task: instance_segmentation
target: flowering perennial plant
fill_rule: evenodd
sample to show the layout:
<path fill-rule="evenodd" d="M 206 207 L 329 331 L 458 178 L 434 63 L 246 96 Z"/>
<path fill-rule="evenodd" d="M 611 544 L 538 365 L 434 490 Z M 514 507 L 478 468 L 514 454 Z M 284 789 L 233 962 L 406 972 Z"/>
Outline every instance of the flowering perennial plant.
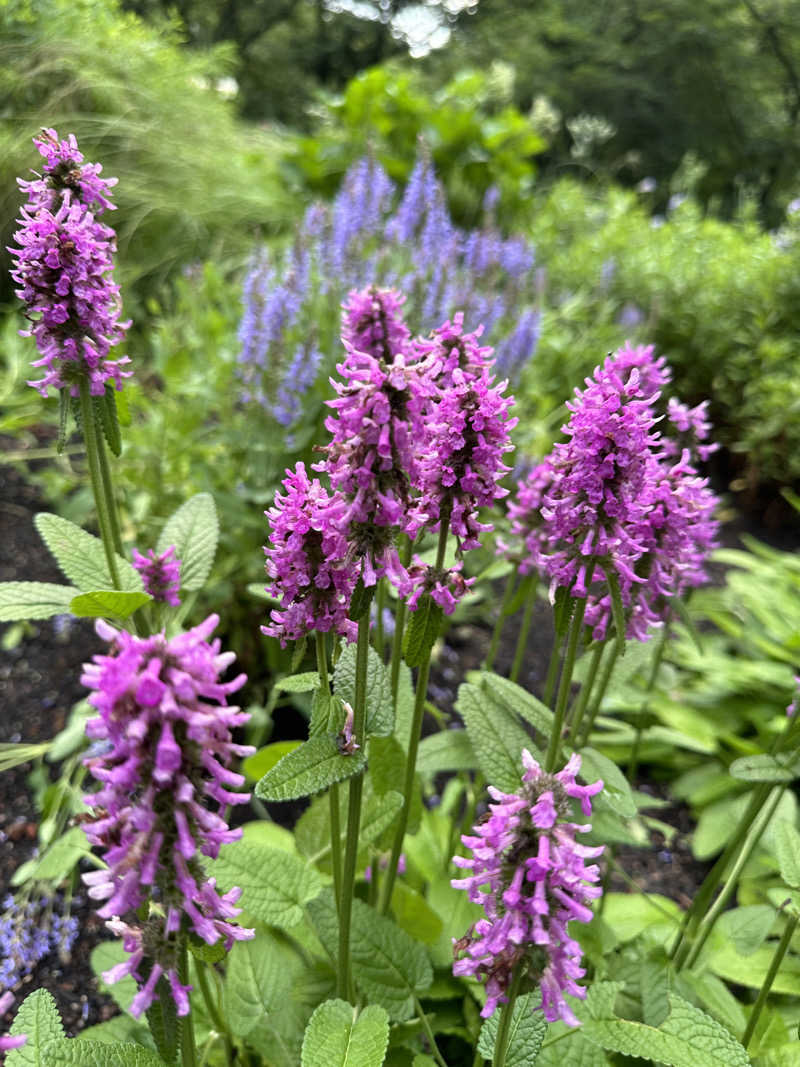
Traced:
<path fill-rule="evenodd" d="M 280 607 L 271 611 L 271 624 L 262 627 L 263 633 L 280 639 L 284 646 L 288 640 L 298 640 L 315 629 L 325 633 L 332 631 L 354 640 L 357 626 L 346 615 L 355 584 L 353 569 L 346 561 L 348 545 L 344 530 L 347 504 L 341 493 L 328 494 L 317 478 L 309 480 L 304 464 L 298 463 L 283 482 L 286 493 L 276 493 L 274 506 L 266 512 L 270 525 L 270 546 L 265 548 L 269 594 L 281 600 Z"/>
<path fill-rule="evenodd" d="M 145 591 L 151 595 L 155 601 L 163 602 L 175 607 L 179 606 L 180 574 L 181 561 L 175 557 L 175 547 L 171 546 L 157 557 L 153 549 L 149 550 L 146 557 L 133 548 L 133 566 L 142 576 Z"/>
<path fill-rule="evenodd" d="M 45 368 L 44 378 L 29 382 L 45 397 L 50 389 L 66 388 L 77 398 L 80 379 L 88 379 L 91 394 L 102 396 L 109 381 L 119 390 L 131 372 L 123 369 L 129 358 L 109 359 L 111 348 L 122 341 L 130 323 L 120 322 L 121 304 L 118 287 L 112 279 L 115 232 L 97 219 L 106 209 L 114 209 L 109 197 L 116 180 L 100 178 L 100 164 L 84 164 L 73 135 L 61 142 L 55 130 L 47 129 L 34 142 L 45 161 L 42 176 L 30 181 L 18 180 L 28 199 L 19 220 L 20 228 L 14 235 L 17 247 L 10 249 L 15 262 L 12 277 L 19 287 L 15 292 L 25 305 L 31 328 L 24 335 L 34 337 L 41 358 L 32 365 Z"/>
<path fill-rule="evenodd" d="M 564 997 L 564 992 L 583 1000 L 587 991 L 576 982 L 584 975 L 579 944 L 567 933 L 570 920 L 591 921 L 590 903 L 601 896 L 598 865 L 584 863 L 601 855 L 604 847 L 589 847 L 576 843 L 575 834 L 590 831 L 590 825 L 570 822 L 570 798 L 578 799 L 584 816 L 591 816 L 591 798 L 603 788 L 602 780 L 583 787 L 575 781 L 581 765 L 580 755 L 573 755 L 561 772 L 546 775 L 527 750 L 523 750 L 523 786 L 519 794 L 506 794 L 490 786 L 489 791 L 495 803 L 489 805 L 489 815 L 461 840 L 473 852 L 472 858 L 454 857 L 454 864 L 471 873 L 452 882 L 453 887 L 466 890 L 471 901 L 483 907 L 486 917 L 479 920 L 463 939 L 455 941 L 454 975 L 485 980 L 487 998 L 481 1016 L 492 1016 L 499 1003 L 505 1003 L 513 974 L 518 968 L 540 984 L 544 1016 L 550 1021 L 561 1019 L 572 1027 L 579 1024 Z"/>
<path fill-rule="evenodd" d="M 87 736 L 107 749 L 85 760 L 91 774 L 100 784 L 99 790 L 85 799 L 95 814 L 83 827 L 90 843 L 103 850 L 107 868 L 84 875 L 90 897 L 103 902 L 97 913 L 112 923 L 112 930 L 123 935 L 130 957 L 105 976 L 110 983 L 132 973 L 142 986 L 131 1009 L 138 1015 L 153 1001 L 159 976 L 165 974 L 180 1015 L 189 1011 L 187 989 L 178 976 L 176 933 L 189 929 L 209 945 L 252 937 L 254 932 L 234 925 L 238 888 L 219 895 L 214 878 L 207 878 L 199 855 L 215 858 L 222 844 L 238 840 L 242 830 L 228 828 L 224 813 L 228 805 L 245 803 L 249 796 L 230 790 L 243 784 L 244 777 L 228 769 L 232 757 L 252 754 L 253 748 L 231 742 L 231 731 L 250 717 L 234 706 L 227 706 L 227 697 L 245 684 L 244 674 L 224 683 L 219 678 L 235 657 L 233 653 L 220 653 L 218 640 L 208 641 L 219 620 L 213 614 L 198 626 L 169 640 L 161 633 L 142 639 L 98 621 L 97 632 L 112 645 L 112 652 L 85 666 L 82 682 L 93 691 L 89 699 L 100 715 L 87 723 Z M 143 922 L 132 914 L 152 896 L 159 901 L 161 913 Z M 146 977 L 141 968 L 146 958 L 150 968 Z M 119 923 L 125 914 L 133 915 L 129 923 Z"/>

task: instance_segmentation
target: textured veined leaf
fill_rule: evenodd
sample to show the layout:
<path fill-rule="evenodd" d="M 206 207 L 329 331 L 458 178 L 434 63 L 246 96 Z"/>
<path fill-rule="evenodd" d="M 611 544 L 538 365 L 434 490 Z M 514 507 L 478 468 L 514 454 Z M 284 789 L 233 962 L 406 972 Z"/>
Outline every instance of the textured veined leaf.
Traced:
<path fill-rule="evenodd" d="M 800 833 L 794 825 L 787 819 L 779 819 L 775 827 L 775 841 L 776 853 L 782 878 L 787 885 L 793 888 L 800 888 Z"/>
<path fill-rule="evenodd" d="M 414 994 L 424 993 L 433 980 L 432 966 L 424 948 L 389 919 L 356 898 L 353 902 L 351 937 L 351 953 L 353 972 L 356 984 L 370 1001 L 384 1007 L 394 1020 L 403 1021 L 411 1017 L 414 1010 Z M 338 951 L 338 922 L 334 898 L 331 890 L 326 890 L 308 905 L 314 926 L 328 954 L 334 959 Z"/>
<path fill-rule="evenodd" d="M 302 1049 L 301 1067 L 381 1067 L 386 1053 L 389 1034 L 389 1018 L 387 1012 L 378 1005 L 368 1006 L 360 1012 L 344 1000 L 334 999 L 319 1005 L 310 1019 L 305 1032 Z"/>
<path fill-rule="evenodd" d="M 46 1059 L 42 1062 L 49 1067 L 167 1067 L 164 1060 L 155 1053 L 136 1045 L 127 1043 L 117 1044 L 89 1041 L 81 1039 L 63 1039 L 46 1047 Z"/>
<path fill-rule="evenodd" d="M 536 1009 L 541 999 L 539 993 L 531 993 L 516 998 L 510 1025 L 508 1049 L 505 1062 L 506 1067 L 531 1067 L 536 1063 L 547 1029 L 547 1023 L 541 1011 Z M 484 1058 L 492 1061 L 501 1013 L 497 1011 L 484 1022 L 479 1037 L 478 1050 Z"/>
<path fill-rule="evenodd" d="M 487 690 L 496 702 L 519 715 L 545 736 L 549 736 L 553 721 L 553 712 L 543 703 L 514 682 L 492 672 L 482 671 L 479 675 L 481 687 Z"/>
<path fill-rule="evenodd" d="M 319 686 L 319 674 L 315 670 L 298 674 L 289 675 L 278 680 L 275 684 L 274 688 L 278 691 L 299 693 L 312 691 Z"/>
<path fill-rule="evenodd" d="M 219 532 L 219 525 L 213 497 L 208 493 L 199 493 L 189 499 L 168 519 L 158 540 L 156 551 L 159 555 L 173 545 L 175 549 L 175 556 L 181 561 L 180 576 L 181 589 L 188 591 L 201 589 L 209 575 L 215 557 Z"/>
<path fill-rule="evenodd" d="M 343 780 L 362 771 L 366 762 L 366 756 L 363 748 L 350 755 L 342 755 L 333 739 L 321 734 L 310 739 L 283 757 L 256 785 L 255 792 L 259 798 L 270 801 L 282 801 L 312 795 L 326 789 L 332 784 Z"/>
<path fill-rule="evenodd" d="M 253 940 L 235 942 L 226 962 L 224 988 L 224 1005 L 226 1017 L 235 1035 L 242 1037 L 247 1036 L 262 1019 L 274 1013 L 280 1013 L 302 967 L 298 956 L 281 937 L 261 928 Z"/>
<path fill-rule="evenodd" d="M 41 619 L 69 612 L 71 600 L 80 592 L 76 587 L 51 583 L 14 581 L 0 583 L 0 622 L 8 622 L 31 619 Z"/>
<path fill-rule="evenodd" d="M 208 869 L 225 891 L 237 886 L 243 890 L 238 904 L 248 913 L 266 923 L 290 930 L 302 920 L 304 906 L 316 897 L 322 888 L 322 881 L 318 872 L 302 858 L 282 850 L 252 842 L 240 841 L 223 846 L 217 859 L 208 862 Z"/>
<path fill-rule="evenodd" d="M 524 729 L 477 687 L 464 682 L 459 688 L 456 707 L 464 720 L 471 743 L 483 773 L 491 784 L 505 791 L 514 791 L 519 788 L 522 774 L 521 752 L 523 748 L 531 748 L 531 741 Z"/>
<path fill-rule="evenodd" d="M 70 521 L 49 513 L 40 513 L 35 516 L 34 525 L 67 579 L 81 591 L 89 592 L 93 590 L 114 588 L 115 584 L 109 571 L 102 542 Z M 142 591 L 143 585 L 141 576 L 126 559 L 116 555 L 116 564 L 121 587 L 123 591 L 131 592 Z"/>
<path fill-rule="evenodd" d="M 739 955 L 749 956 L 756 952 L 768 936 L 775 922 L 776 910 L 769 905 L 750 905 L 728 910 L 722 914 L 715 926 Z"/>
<path fill-rule="evenodd" d="M 145 604 L 153 599 L 150 595 L 142 591 L 128 592 L 107 589 L 80 593 L 71 600 L 69 609 L 75 617 L 125 619 Z"/>
<path fill-rule="evenodd" d="M 45 1057 L 45 1047 L 64 1038 L 64 1031 L 54 997 L 47 991 L 41 988 L 28 995 L 19 1007 L 9 1032 L 13 1036 L 27 1033 L 28 1039 L 27 1044 L 6 1054 L 6 1067 L 47 1067 L 48 1062 Z"/>
<path fill-rule="evenodd" d="M 443 609 L 426 593 L 408 621 L 404 641 L 404 657 L 408 667 L 420 667 L 428 657 L 440 631 L 443 617 Z"/>
<path fill-rule="evenodd" d="M 472 770 L 477 767 L 478 761 L 466 730 L 445 730 L 427 737 L 420 742 L 417 763 L 417 770 L 422 775 L 431 775 L 444 771 Z"/>
<path fill-rule="evenodd" d="M 599 804 L 601 796 L 604 802 L 611 810 L 625 818 L 630 818 L 636 815 L 637 808 L 630 785 L 616 763 L 593 748 L 587 747 L 580 751 L 582 763 L 580 776 L 583 781 L 589 783 L 601 779 L 603 783 L 603 789 L 598 799 Z"/>
<path fill-rule="evenodd" d="M 375 650 L 370 647 L 368 651 L 366 682 L 367 735 L 384 737 L 392 734 L 394 727 L 394 706 L 392 700 L 390 678 L 385 666 Z M 343 700 L 355 707 L 356 645 L 350 644 L 343 649 L 334 671 L 334 691 Z"/>

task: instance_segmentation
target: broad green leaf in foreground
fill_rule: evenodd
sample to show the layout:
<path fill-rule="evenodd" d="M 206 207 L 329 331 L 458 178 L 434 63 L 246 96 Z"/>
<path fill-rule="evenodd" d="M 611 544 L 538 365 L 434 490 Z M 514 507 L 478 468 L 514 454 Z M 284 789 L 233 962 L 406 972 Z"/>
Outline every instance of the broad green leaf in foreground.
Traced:
<path fill-rule="evenodd" d="M 237 1036 L 247 1036 L 264 1017 L 275 1013 L 280 1013 L 302 967 L 299 957 L 280 936 L 260 928 L 253 940 L 235 942 L 227 960 L 224 985 L 224 1003 L 226 1019 Z"/>
<path fill-rule="evenodd" d="M 72 586 L 38 582 L 22 582 L 14 581 L 0 583 L 0 622 L 8 622 L 33 619 L 42 619 L 68 612 L 70 603 L 80 590 Z"/>
<path fill-rule="evenodd" d="M 54 998 L 47 990 L 39 989 L 27 996 L 18 1009 L 9 1033 L 14 1036 L 21 1034 L 28 1034 L 27 1044 L 18 1049 L 8 1052 L 6 1059 L 6 1067 L 46 1067 L 43 1050 L 46 1045 L 64 1038 L 64 1031 Z"/>
<path fill-rule="evenodd" d="M 425 991 L 433 981 L 433 971 L 425 949 L 390 920 L 356 898 L 353 902 L 351 944 L 352 967 L 356 983 L 369 1000 L 384 1007 L 395 1021 L 404 1021 L 412 1016 L 414 1009 L 413 997 Z M 331 891 L 326 890 L 308 905 L 316 931 L 331 958 L 335 958 L 338 951 L 338 923 L 334 898 Z"/>
<path fill-rule="evenodd" d="M 510 1035 L 505 1067 L 531 1067 L 536 1061 L 547 1030 L 547 1023 L 541 1011 L 536 1009 L 541 999 L 538 993 L 530 993 L 516 998 L 510 1026 Z M 491 1061 L 494 1053 L 501 1012 L 498 1010 L 482 1024 L 478 1045 L 478 1050 L 484 1058 Z"/>
<path fill-rule="evenodd" d="M 122 619 L 126 619 L 135 611 L 153 599 L 149 594 L 140 591 L 130 592 L 124 592 L 111 589 L 95 590 L 79 594 L 72 599 L 69 608 L 70 612 L 77 617 Z"/>
<path fill-rule="evenodd" d="M 389 1033 L 389 1019 L 385 1010 L 377 1005 L 372 1005 L 359 1012 L 344 1000 L 332 999 L 318 1006 L 311 1018 L 305 1032 L 302 1049 L 301 1067 L 381 1067 L 385 1057 Z"/>
<path fill-rule="evenodd" d="M 366 755 L 363 747 L 351 755 L 342 755 L 333 739 L 325 735 L 316 735 L 286 755 L 260 780 L 255 789 L 256 796 L 266 801 L 282 801 L 310 795 L 325 790 L 335 782 L 341 781 L 363 770 L 366 762 Z"/>
<path fill-rule="evenodd" d="M 213 497 L 208 493 L 199 493 L 189 499 L 168 519 L 158 540 L 156 551 L 159 555 L 171 546 L 175 546 L 175 556 L 181 561 L 180 584 L 183 590 L 191 591 L 201 589 L 209 574 L 214 560 L 219 532 L 219 526 Z"/>
<path fill-rule="evenodd" d="M 607 1050 L 654 1061 L 667 1067 L 749 1067 L 750 1062 L 745 1050 L 729 1031 L 714 1019 L 677 995 L 670 995 L 670 1014 L 658 1029 L 642 1023 L 619 1019 L 585 1021 L 582 1030 L 585 1036 Z"/>
<path fill-rule="evenodd" d="M 114 588 L 115 584 L 109 571 L 102 542 L 70 521 L 49 513 L 40 513 L 35 516 L 34 525 L 67 579 L 81 591 L 89 592 L 93 590 Z M 141 576 L 126 559 L 116 555 L 116 563 L 122 591 L 142 591 L 143 585 Z"/>
<path fill-rule="evenodd" d="M 502 790 L 513 791 L 519 788 L 522 774 L 521 751 L 532 746 L 530 740 L 523 728 L 489 698 L 477 687 L 465 682 L 459 688 L 456 707 L 464 720 L 470 741 L 478 759 L 481 770 L 491 784 Z"/>
<path fill-rule="evenodd" d="M 432 775 L 443 771 L 474 770 L 477 765 L 477 758 L 466 731 L 459 729 L 441 731 L 424 738 L 420 743 L 418 754 L 417 769 L 421 775 Z"/>
<path fill-rule="evenodd" d="M 382 661 L 371 646 L 368 651 L 367 674 L 366 681 L 367 735 L 384 737 L 393 734 L 395 716 L 389 675 Z M 334 690 L 337 696 L 355 707 L 355 687 L 356 645 L 350 644 L 343 649 L 334 672 Z"/>
<path fill-rule="evenodd" d="M 238 903 L 246 912 L 267 923 L 287 929 L 297 925 L 302 919 L 304 906 L 318 895 L 322 887 L 322 881 L 317 871 L 300 857 L 282 850 L 258 844 L 240 841 L 223 846 L 218 859 L 209 862 L 208 868 L 225 892 L 237 885 L 243 891 Z"/>
<path fill-rule="evenodd" d="M 587 747 L 580 751 L 582 763 L 580 775 L 581 779 L 587 783 L 602 779 L 604 788 L 598 798 L 598 803 L 601 797 L 611 810 L 625 818 L 631 818 L 636 814 L 637 808 L 630 785 L 616 763 L 593 748 Z"/>

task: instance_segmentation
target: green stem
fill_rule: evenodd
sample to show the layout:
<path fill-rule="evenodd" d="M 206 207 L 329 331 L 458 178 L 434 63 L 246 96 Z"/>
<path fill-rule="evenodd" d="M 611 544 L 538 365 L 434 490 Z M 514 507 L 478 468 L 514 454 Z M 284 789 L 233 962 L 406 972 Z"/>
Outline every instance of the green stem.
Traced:
<path fill-rule="evenodd" d="M 506 1060 L 510 1038 L 510 1028 L 515 1004 L 521 983 L 523 967 L 518 965 L 513 976 L 508 995 L 508 1002 L 503 1006 L 497 1033 L 492 1063 L 492 1067 L 504 1067 Z"/>
<path fill-rule="evenodd" d="M 197 1067 L 197 1058 L 192 1013 L 178 1018 L 180 1051 L 182 1067 Z M 178 958 L 178 974 L 180 982 L 184 985 L 189 985 L 189 975 L 188 956 L 186 934 L 182 932 L 179 936 Z"/>
<path fill-rule="evenodd" d="M 376 605 L 375 648 L 381 660 L 384 660 L 385 647 L 384 630 L 384 622 L 383 617 L 386 604 L 386 585 L 384 579 L 380 579 L 377 584 Z"/>
<path fill-rule="evenodd" d="M 644 725 L 644 719 L 649 709 L 650 699 L 663 658 L 666 649 L 669 631 L 669 621 L 665 620 L 651 666 L 645 696 L 639 711 L 636 728 L 636 733 L 632 748 L 627 776 L 629 782 L 633 782 L 637 771 Z"/>
<path fill-rule="evenodd" d="M 518 565 L 513 568 L 508 577 L 501 606 L 493 631 L 489 648 L 484 666 L 485 670 L 492 670 L 498 647 L 501 634 L 507 618 L 507 610 L 513 598 L 519 569 Z"/>
<path fill-rule="evenodd" d="M 576 738 L 579 734 L 588 702 L 593 689 L 600 664 L 607 643 L 601 641 L 593 651 L 586 680 L 582 685 L 578 697 L 571 708 L 567 716 L 569 727 L 569 734 L 572 739 Z"/>
<path fill-rule="evenodd" d="M 82 430 L 86 447 L 86 453 L 101 538 L 112 582 L 116 590 L 121 588 L 117 566 L 111 521 L 108 515 L 100 465 L 97 439 L 98 435 L 94 419 L 94 410 L 89 391 L 88 379 L 81 379 L 79 386 Z"/>
<path fill-rule="evenodd" d="M 509 678 L 513 682 L 517 681 L 527 647 L 527 641 L 534 607 L 538 590 L 535 582 L 534 582 L 526 602 L 512 666 Z"/>
<path fill-rule="evenodd" d="M 337 997 L 349 1001 L 350 975 L 350 930 L 360 826 L 364 771 L 351 777 L 349 784 L 347 836 L 342 876 L 339 916 L 339 954 L 337 976 Z M 366 612 L 359 621 L 356 654 L 355 698 L 353 732 L 355 739 L 360 746 L 365 745 L 366 699 L 366 681 L 370 635 L 370 613 Z"/>
<path fill-rule="evenodd" d="M 691 968 L 699 956 L 712 930 L 716 920 L 724 909 L 735 890 L 740 873 L 757 845 L 766 826 L 770 821 L 786 787 L 782 785 L 775 788 L 773 794 L 752 826 L 718 896 L 709 910 L 697 927 L 697 933 L 693 943 L 683 952 L 681 961 L 675 960 L 676 969 Z"/>
<path fill-rule="evenodd" d="M 567 644 L 554 713 L 554 720 L 545 760 L 544 773 L 549 773 L 554 770 L 558 757 L 561 741 L 561 736 L 572 677 L 588 598 L 582 597 L 576 602 L 567 637 Z M 593 567 L 593 561 L 587 566 L 586 587 L 590 586 Z"/>
<path fill-rule="evenodd" d="M 399 598 L 395 615 L 395 626 L 391 656 L 391 670 L 390 674 L 392 698 L 393 704 L 396 708 L 399 683 L 399 674 L 402 661 L 402 649 L 407 609 L 406 601 Z M 408 566 L 411 560 L 413 548 L 413 542 L 407 537 L 401 556 L 401 561 L 404 567 Z"/>
<path fill-rule="evenodd" d="M 381 890 L 380 913 L 385 915 L 389 908 L 400 856 L 407 827 L 414 788 L 414 781 L 422 721 L 424 714 L 430 665 L 430 647 L 418 669 L 415 699 L 406 765 L 403 799 L 403 803 L 383 884 Z M 449 529 L 449 510 L 441 516 L 436 562 L 434 566 L 437 571 L 443 566 Z"/>
<path fill-rule="evenodd" d="M 207 964 L 197 959 L 195 969 L 199 987 L 206 1009 L 215 1029 L 223 1039 L 225 1045 L 226 1067 L 230 1067 L 233 1062 L 233 1047 L 230 1032 L 220 1012 L 216 1001 L 209 987 L 206 972 Z"/>
<path fill-rule="evenodd" d="M 800 914 L 796 914 L 789 920 L 771 962 L 755 1003 L 751 1011 L 746 1028 L 740 1042 L 746 1049 L 753 1036 L 759 1018 L 765 1004 L 774 980 L 789 946 L 800 919 Z"/>
<path fill-rule="evenodd" d="M 432 1055 L 440 1067 L 448 1067 L 438 1048 L 432 1029 L 425 1013 L 415 993 L 413 997 L 417 1015 L 421 1022 L 423 1030 L 427 1038 Z"/>
<path fill-rule="evenodd" d="M 96 430 L 96 437 L 100 472 L 104 495 L 111 528 L 111 534 L 115 550 L 120 556 L 124 556 L 116 498 L 114 493 L 110 467 L 102 428 Z"/>
<path fill-rule="evenodd" d="M 546 706 L 550 707 L 554 696 L 559 667 L 561 660 L 561 647 L 558 641 L 557 635 L 554 635 L 554 642 L 550 657 L 542 698 Z"/>
<path fill-rule="evenodd" d="M 342 875 L 340 808 L 340 796 L 338 783 L 333 783 L 329 790 L 329 804 L 331 831 L 331 849 L 334 887 L 334 893 L 338 910 L 340 906 Z M 320 688 L 330 694 L 330 689 L 328 673 L 326 641 L 324 633 L 317 631 L 315 635 L 316 654 L 318 673 L 320 681 Z"/>
<path fill-rule="evenodd" d="M 580 737 L 575 736 L 575 747 L 578 748 L 586 745 L 599 713 L 615 667 L 619 658 L 618 646 L 615 640 L 609 641 L 610 651 L 604 663 L 599 683 L 590 700 L 591 710 L 588 716 L 585 720 Z"/>

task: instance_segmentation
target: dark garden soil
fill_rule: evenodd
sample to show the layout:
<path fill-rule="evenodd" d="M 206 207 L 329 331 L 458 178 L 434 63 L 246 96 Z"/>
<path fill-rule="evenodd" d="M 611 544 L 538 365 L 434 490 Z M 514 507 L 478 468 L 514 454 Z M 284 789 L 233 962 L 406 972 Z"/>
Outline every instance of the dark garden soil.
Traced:
<path fill-rule="evenodd" d="M 48 620 L 28 625 L 20 641 L 0 651 L 0 741 L 44 741 L 62 729 L 72 704 L 86 694 L 80 684 L 81 665 L 101 648 L 90 623 L 73 620 L 65 625 Z M 83 898 L 74 909 L 82 928 L 70 960 L 65 962 L 52 958 L 43 960 L 18 991 L 20 997 L 39 986 L 54 994 L 70 1034 L 110 1017 L 116 1010 L 112 1000 L 99 992 L 88 962 L 91 950 L 104 936 L 104 927 Z M 653 832 L 650 848 L 625 848 L 616 853 L 620 864 L 639 887 L 674 898 L 685 908 L 707 868 L 693 859 L 687 841 L 692 827 L 687 810 L 677 805 L 657 811 L 658 818 L 677 829 L 667 849 L 662 835 Z M 43 504 L 36 491 L 11 469 L 0 467 L 0 580 L 63 581 L 41 544 L 31 521 Z M 13 871 L 34 853 L 37 829 L 36 814 L 27 780 L 30 764 L 0 774 L 0 897 L 8 891 Z M 489 642 L 489 628 L 475 624 L 452 627 L 431 674 L 431 698 L 442 710 L 451 711 L 456 691 L 466 672 L 482 665 Z M 540 603 L 533 619 L 521 684 L 541 692 L 552 642 L 552 629 L 548 610 Z M 506 674 L 510 667 L 519 624 L 516 618 L 508 626 L 495 668 Z M 274 806 L 273 817 L 288 821 L 288 806 Z M 629 887 L 615 874 L 610 887 L 623 891 Z M 0 640 L 8 639 L 12 626 L 0 627 Z M 0 1020 L 0 1033 L 10 1020 Z M 638 786 L 646 791 L 651 787 L 640 782 Z M 275 724 L 281 737 L 283 724 Z"/>

